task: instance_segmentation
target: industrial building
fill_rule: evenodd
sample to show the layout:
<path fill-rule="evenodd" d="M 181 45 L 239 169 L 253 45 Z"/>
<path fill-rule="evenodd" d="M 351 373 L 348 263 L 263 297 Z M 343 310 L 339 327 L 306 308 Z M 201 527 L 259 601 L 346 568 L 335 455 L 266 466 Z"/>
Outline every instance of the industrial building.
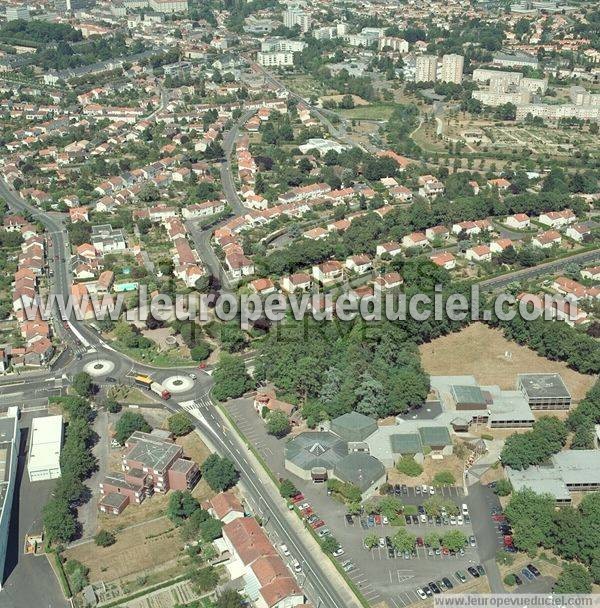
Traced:
<path fill-rule="evenodd" d="M 18 425 L 18 410 L 15 406 L 8 409 L 7 416 L 0 419 L 0 591 L 4 583 L 4 573 L 6 558 L 11 516 L 19 447 L 20 433 Z"/>
<path fill-rule="evenodd" d="M 571 395 L 559 374 L 550 374 L 541 373 L 537 374 L 519 374 L 517 382 L 517 387 L 523 394 L 527 400 L 530 408 L 533 410 L 562 410 L 569 409 L 571 404 Z"/>
<path fill-rule="evenodd" d="M 31 437 L 28 455 L 27 471 L 31 482 L 55 479 L 61 477 L 60 456 L 63 434 L 63 419 L 61 415 L 33 418 L 31 428 Z"/>

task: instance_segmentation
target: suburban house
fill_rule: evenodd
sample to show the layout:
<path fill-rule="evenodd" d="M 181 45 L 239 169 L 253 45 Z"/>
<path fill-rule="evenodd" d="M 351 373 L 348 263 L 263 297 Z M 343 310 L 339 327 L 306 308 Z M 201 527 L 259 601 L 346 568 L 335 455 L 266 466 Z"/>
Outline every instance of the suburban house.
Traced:
<path fill-rule="evenodd" d="M 423 247 L 429 244 L 429 242 L 425 234 L 421 232 L 414 232 L 408 235 L 407 235 L 402 238 L 402 246 L 406 248 L 417 247 Z"/>
<path fill-rule="evenodd" d="M 492 252 L 490 248 L 486 245 L 479 245 L 474 247 L 467 249 L 465 253 L 465 258 L 470 261 L 478 262 L 491 261 L 492 256 Z"/>
<path fill-rule="evenodd" d="M 453 270 L 456 266 L 456 259 L 454 255 L 450 252 L 441 252 L 437 254 L 431 255 L 429 259 L 435 264 L 448 270 Z"/>
<path fill-rule="evenodd" d="M 391 272 L 389 273 L 383 274 L 375 278 L 374 283 L 374 287 L 382 291 L 389 291 L 393 289 L 397 288 L 404 283 L 402 276 L 396 272 Z"/>
<path fill-rule="evenodd" d="M 249 284 L 250 289 L 255 293 L 259 295 L 267 295 L 275 292 L 276 290 L 274 283 L 268 278 L 261 278 L 251 281 Z"/>
<path fill-rule="evenodd" d="M 385 243 L 376 245 L 376 254 L 378 257 L 384 254 L 388 254 L 393 257 L 401 253 L 403 247 L 397 242 L 389 242 Z"/>
<path fill-rule="evenodd" d="M 312 276 L 314 280 L 325 286 L 334 284 L 343 279 L 343 266 L 339 261 L 331 260 L 312 267 Z"/>
<path fill-rule="evenodd" d="M 567 227 L 565 232 L 566 236 L 578 242 L 583 242 L 585 238 L 591 236 L 593 230 L 597 228 L 598 224 L 595 222 L 584 222 L 586 223 L 573 224 Z"/>
<path fill-rule="evenodd" d="M 212 516 L 222 521 L 224 525 L 228 524 L 236 519 L 242 518 L 246 515 L 244 509 L 240 501 L 234 492 L 230 490 L 228 491 L 219 493 L 209 500 L 209 505 L 207 509 Z"/>
<path fill-rule="evenodd" d="M 233 252 L 229 254 L 226 254 L 225 259 L 226 264 L 234 278 L 240 278 L 244 276 L 248 276 L 254 274 L 255 270 L 254 263 L 242 253 Z"/>
<path fill-rule="evenodd" d="M 303 273 L 297 273 L 282 277 L 281 282 L 281 288 L 288 293 L 293 293 L 297 291 L 306 292 L 310 290 L 312 283 L 310 275 Z"/>
<path fill-rule="evenodd" d="M 555 245 L 561 245 L 562 239 L 560 233 L 555 230 L 549 230 L 536 235 L 532 240 L 532 245 L 535 247 L 546 249 L 550 248 Z"/>
<path fill-rule="evenodd" d="M 345 263 L 345 267 L 349 270 L 354 272 L 358 274 L 363 274 L 368 271 L 372 269 L 372 262 L 369 256 L 365 254 L 360 255 L 355 255 L 350 257 L 346 259 Z"/>
<path fill-rule="evenodd" d="M 490 242 L 489 247 L 492 253 L 496 253 L 497 254 L 501 253 L 506 249 L 513 246 L 512 240 L 508 239 L 498 239 Z"/>
<path fill-rule="evenodd" d="M 600 281 L 600 265 L 595 267 L 589 267 L 582 270 L 581 273 L 582 278 L 598 281 Z"/>
<path fill-rule="evenodd" d="M 437 238 L 444 239 L 448 237 L 450 233 L 447 227 L 442 225 L 432 227 L 425 229 L 425 235 L 428 240 L 432 241 Z"/>
<path fill-rule="evenodd" d="M 600 298 L 600 288 L 596 287 L 587 287 L 578 282 L 563 276 L 555 278 L 552 287 L 562 294 L 570 296 L 576 301 L 588 299 L 596 299 Z"/>
<path fill-rule="evenodd" d="M 107 224 L 102 225 L 92 226 L 91 242 L 95 250 L 102 255 L 118 251 L 126 251 L 127 247 L 123 233 L 121 229 L 113 229 L 111 225 Z"/>
<path fill-rule="evenodd" d="M 518 213 L 507 217 L 504 223 L 510 228 L 513 228 L 519 230 L 523 230 L 529 228 L 531 223 L 530 219 L 528 215 L 524 213 Z"/>
<path fill-rule="evenodd" d="M 562 211 L 554 211 L 542 213 L 538 218 L 539 223 L 543 224 L 556 229 L 560 228 L 575 222 L 577 218 L 573 211 L 569 209 L 566 209 Z"/>

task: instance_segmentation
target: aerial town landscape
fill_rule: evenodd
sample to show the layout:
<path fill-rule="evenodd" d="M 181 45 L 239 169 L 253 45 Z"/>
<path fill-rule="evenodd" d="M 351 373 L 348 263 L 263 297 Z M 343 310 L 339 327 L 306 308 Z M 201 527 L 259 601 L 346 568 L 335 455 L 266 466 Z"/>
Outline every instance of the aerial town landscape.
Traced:
<path fill-rule="evenodd" d="M 600 598 L 600 2 L 593 0 L 94 0 L 0 0 L 0 608 L 429 608 L 455 598 L 504 594 L 514 599 L 575 594 Z"/>

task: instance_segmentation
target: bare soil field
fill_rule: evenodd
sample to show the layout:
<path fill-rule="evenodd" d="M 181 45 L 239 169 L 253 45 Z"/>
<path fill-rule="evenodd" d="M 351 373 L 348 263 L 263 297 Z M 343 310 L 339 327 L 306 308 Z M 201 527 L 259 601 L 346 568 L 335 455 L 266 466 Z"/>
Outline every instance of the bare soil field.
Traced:
<path fill-rule="evenodd" d="M 89 567 L 89 582 L 97 582 L 102 580 L 106 582 L 126 577 L 139 572 L 148 573 L 159 564 L 166 564 L 179 556 L 182 548 L 182 543 L 179 532 L 167 518 L 163 517 L 158 520 L 149 522 L 137 527 L 116 533 L 116 543 L 109 547 L 102 548 L 91 542 L 75 547 L 64 552 L 67 559 L 76 559 Z M 134 510 L 131 506 L 127 510 Z"/>
<path fill-rule="evenodd" d="M 498 385 L 503 389 L 513 389 L 516 385 L 516 378 L 519 373 L 559 373 L 570 391 L 575 402 L 580 401 L 595 381 L 594 377 L 581 374 L 567 367 L 565 363 L 549 360 L 540 356 L 532 350 L 507 340 L 499 329 L 493 329 L 481 323 L 474 323 L 459 332 L 442 337 L 420 347 L 423 367 L 430 375 L 473 375 L 481 385 Z M 506 352 L 510 353 L 510 359 L 505 356 Z"/>

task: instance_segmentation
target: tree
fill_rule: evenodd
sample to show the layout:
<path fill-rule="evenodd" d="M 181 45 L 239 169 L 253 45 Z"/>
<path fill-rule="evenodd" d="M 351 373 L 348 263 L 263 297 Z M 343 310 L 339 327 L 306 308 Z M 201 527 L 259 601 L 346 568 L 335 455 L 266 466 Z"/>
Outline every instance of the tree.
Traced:
<path fill-rule="evenodd" d="M 182 412 L 179 412 L 169 417 L 167 422 L 169 431 L 176 436 L 183 436 L 188 434 L 193 431 L 194 427 L 193 423 L 187 414 Z"/>
<path fill-rule="evenodd" d="M 334 553 L 338 549 L 339 545 L 338 541 L 332 536 L 326 536 L 321 542 L 321 547 L 324 552 L 330 554 Z"/>
<path fill-rule="evenodd" d="M 402 473 L 411 477 L 417 477 L 424 471 L 421 465 L 415 461 L 413 457 L 409 456 L 404 456 L 399 459 L 396 465 L 397 470 Z"/>
<path fill-rule="evenodd" d="M 408 532 L 406 529 L 402 528 L 392 537 L 392 544 L 395 549 L 399 552 L 412 552 L 414 549 L 416 541 L 416 537 Z"/>
<path fill-rule="evenodd" d="M 244 332 L 234 323 L 228 323 L 221 326 L 220 333 L 220 340 L 223 346 L 227 351 L 232 353 L 242 350 L 246 343 L 246 338 Z"/>
<path fill-rule="evenodd" d="M 467 543 L 467 537 L 461 531 L 457 530 L 451 530 L 444 534 L 441 539 L 442 545 L 451 551 L 457 551 L 464 547 Z"/>
<path fill-rule="evenodd" d="M 166 512 L 167 516 L 175 525 L 180 526 L 188 519 L 198 510 L 201 508 L 197 499 L 188 491 L 183 491 L 177 490 L 170 494 Z"/>
<path fill-rule="evenodd" d="M 227 399 L 240 397 L 249 389 L 251 385 L 249 377 L 246 372 L 245 363 L 241 358 L 223 353 L 220 358 L 219 362 L 216 366 L 213 375 L 214 382 L 213 395 L 217 400 L 222 401 Z"/>
<path fill-rule="evenodd" d="M 219 576 L 216 570 L 212 565 L 205 568 L 197 570 L 196 569 L 192 570 L 190 579 L 193 587 L 201 594 L 214 590 L 219 582 Z"/>
<path fill-rule="evenodd" d="M 102 547 L 106 547 L 110 546 L 116 542 L 116 538 L 115 538 L 114 534 L 106 530 L 101 530 L 94 536 L 94 541 L 96 545 Z"/>
<path fill-rule="evenodd" d="M 67 501 L 54 499 L 49 501 L 44 507 L 42 512 L 44 529 L 45 529 L 46 539 L 49 543 L 59 542 L 66 543 L 70 541 L 74 537 L 76 530 L 76 521 Z"/>
<path fill-rule="evenodd" d="M 369 533 L 364 539 L 364 544 L 367 549 L 372 549 L 378 546 L 379 540 L 379 539 L 378 535 L 374 533 Z"/>
<path fill-rule="evenodd" d="M 195 343 L 195 345 L 191 348 L 190 353 L 191 358 L 195 361 L 203 361 L 207 359 L 210 355 L 211 349 L 208 343 L 204 340 L 200 340 Z"/>
<path fill-rule="evenodd" d="M 293 483 L 293 482 L 288 479 L 283 479 L 280 485 L 280 495 L 284 498 L 292 498 L 300 493 L 297 488 Z"/>
<path fill-rule="evenodd" d="M 214 603 L 214 608 L 243 608 L 247 605 L 244 599 L 236 590 L 227 589 L 222 592 L 219 596 Z"/>
<path fill-rule="evenodd" d="M 210 517 L 201 523 L 199 529 L 201 538 L 204 542 L 209 543 L 213 541 L 222 536 L 222 529 L 223 525 L 221 521 L 213 517 Z"/>
<path fill-rule="evenodd" d="M 201 473 L 211 489 L 216 492 L 221 492 L 226 490 L 233 486 L 238 482 L 239 475 L 233 463 L 228 458 L 222 458 L 216 454 L 211 454 L 201 466 Z"/>
<path fill-rule="evenodd" d="M 117 413 L 121 410 L 121 406 L 119 402 L 114 399 L 107 399 L 105 406 L 108 412 L 113 413 Z"/>
<path fill-rule="evenodd" d="M 588 571 L 583 565 L 576 563 L 566 563 L 553 588 L 553 593 L 575 594 L 579 593 L 584 594 L 588 594 L 592 592 L 592 577 Z"/>
<path fill-rule="evenodd" d="M 266 420 L 267 424 L 266 425 L 268 433 L 278 438 L 281 438 L 287 435 L 291 430 L 291 424 L 287 415 L 283 411 L 273 410 L 268 413 Z"/>
<path fill-rule="evenodd" d="M 515 546 L 519 549 L 532 553 L 536 551 L 538 546 L 547 544 L 551 538 L 550 533 L 554 523 L 555 499 L 549 495 L 540 495 L 528 489 L 513 492 L 505 510 L 506 516 L 513 529 L 513 538 Z"/>
<path fill-rule="evenodd" d="M 148 433 L 152 430 L 150 426 L 143 416 L 137 412 L 125 411 L 115 425 L 115 438 L 122 446 L 135 430 Z"/>
<path fill-rule="evenodd" d="M 82 397 L 87 397 L 91 396 L 94 391 L 94 385 L 91 376 L 87 373 L 82 371 L 76 374 L 73 378 L 72 385 L 75 391 Z"/>
<path fill-rule="evenodd" d="M 451 486 L 455 484 L 456 480 L 453 474 L 449 471 L 439 471 L 434 477 L 433 481 L 433 485 L 438 486 Z"/>
<path fill-rule="evenodd" d="M 504 584 L 511 587 L 515 585 L 516 583 L 516 578 L 514 574 L 510 573 L 505 576 L 503 580 Z"/>

